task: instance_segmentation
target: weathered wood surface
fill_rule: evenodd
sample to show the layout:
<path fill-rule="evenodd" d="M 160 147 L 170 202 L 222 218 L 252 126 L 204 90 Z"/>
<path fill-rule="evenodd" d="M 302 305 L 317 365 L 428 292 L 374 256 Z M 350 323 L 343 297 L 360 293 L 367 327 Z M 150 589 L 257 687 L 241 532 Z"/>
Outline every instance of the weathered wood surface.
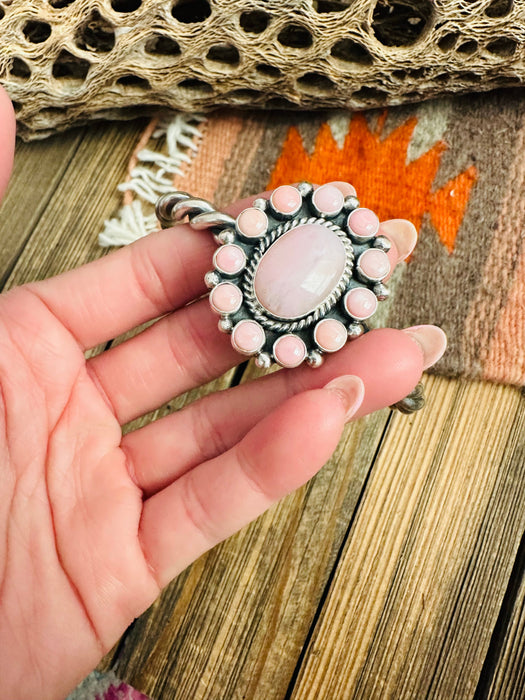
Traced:
<path fill-rule="evenodd" d="M 275 506 L 266 515 L 200 559 L 173 582 L 156 604 L 134 623 L 100 668 L 109 668 L 157 700 L 206 698 L 227 699 L 440 698 L 525 698 L 525 663 L 523 635 L 525 627 L 525 546 L 523 540 L 525 520 L 525 400 L 515 388 L 427 377 L 429 404 L 421 414 L 409 418 L 384 410 L 348 427 L 333 459 L 310 483 Z M 131 123 L 79 129 L 41 143 L 19 144 L 13 181 L 0 211 L 0 280 L 4 288 L 57 273 L 102 255 L 96 239 L 103 222 L 119 205 L 115 184 L 122 179 L 141 124 Z M 233 371 L 206 388 L 175 400 L 153 415 L 161 415 L 207 391 L 226 387 L 241 376 Z M 249 367 L 241 381 L 252 375 Z"/>

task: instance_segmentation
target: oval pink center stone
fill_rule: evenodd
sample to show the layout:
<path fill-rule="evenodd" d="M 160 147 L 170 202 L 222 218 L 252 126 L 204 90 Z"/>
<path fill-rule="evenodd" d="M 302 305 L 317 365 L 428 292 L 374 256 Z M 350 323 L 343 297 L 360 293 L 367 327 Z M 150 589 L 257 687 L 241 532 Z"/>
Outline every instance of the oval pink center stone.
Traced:
<path fill-rule="evenodd" d="M 273 243 L 261 259 L 254 278 L 254 290 L 259 303 L 273 316 L 287 320 L 298 318 L 306 315 L 322 304 L 339 283 L 345 269 L 346 253 L 343 243 L 334 232 L 321 224 L 303 224 L 292 229 Z"/>

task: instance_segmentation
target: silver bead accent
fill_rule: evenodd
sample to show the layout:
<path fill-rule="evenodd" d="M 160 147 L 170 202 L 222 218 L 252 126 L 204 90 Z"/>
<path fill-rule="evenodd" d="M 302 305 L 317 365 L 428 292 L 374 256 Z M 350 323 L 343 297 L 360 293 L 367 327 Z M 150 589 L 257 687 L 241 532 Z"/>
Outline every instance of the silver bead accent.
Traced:
<path fill-rule="evenodd" d="M 299 192 L 303 198 L 309 195 L 313 192 L 313 185 L 310 183 L 306 181 L 301 181 L 297 186 L 297 188 Z"/>
<path fill-rule="evenodd" d="M 379 301 L 383 301 L 387 299 L 390 294 L 390 290 L 387 286 L 380 282 L 373 286 L 373 291 Z"/>
<path fill-rule="evenodd" d="M 272 360 L 270 354 L 266 352 L 259 352 L 255 358 L 255 365 L 260 369 L 269 369 L 272 363 Z"/>
<path fill-rule="evenodd" d="M 269 203 L 267 199 L 263 198 L 257 198 L 253 203 L 252 207 L 259 209 L 263 211 L 266 211 L 268 204 Z"/>
<path fill-rule="evenodd" d="M 311 350 L 307 356 L 306 361 L 309 366 L 313 368 L 317 368 L 322 365 L 324 361 L 324 357 L 320 352 L 316 350 Z"/>
<path fill-rule="evenodd" d="M 386 236 L 380 235 L 374 239 L 373 247 L 381 250 L 387 253 L 391 248 L 392 244 L 390 240 Z"/>
<path fill-rule="evenodd" d="M 225 229 L 218 234 L 217 238 L 219 243 L 223 245 L 226 244 L 230 244 L 234 242 L 236 237 L 235 232 L 231 229 Z"/>
<path fill-rule="evenodd" d="M 352 211 L 360 207 L 360 203 L 358 198 L 354 195 L 349 195 L 344 198 L 343 209 L 346 211 Z"/>
<path fill-rule="evenodd" d="M 355 322 L 349 325 L 347 329 L 349 339 L 351 340 L 359 337 L 364 334 L 364 329 L 361 323 Z"/>
<path fill-rule="evenodd" d="M 220 319 L 218 323 L 218 327 L 221 332 L 226 333 L 231 333 L 233 329 L 233 323 L 229 317 L 225 316 Z"/>
<path fill-rule="evenodd" d="M 213 270 L 206 272 L 204 279 L 206 285 L 208 289 L 212 289 L 220 283 L 221 279 L 217 272 Z"/>

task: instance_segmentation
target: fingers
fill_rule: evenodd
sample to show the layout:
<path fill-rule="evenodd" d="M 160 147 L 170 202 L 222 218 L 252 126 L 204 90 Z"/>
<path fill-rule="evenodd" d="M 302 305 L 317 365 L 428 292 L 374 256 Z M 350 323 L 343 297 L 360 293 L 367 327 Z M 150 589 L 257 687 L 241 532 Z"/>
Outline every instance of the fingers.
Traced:
<path fill-rule="evenodd" d="M 390 405 L 403 398 L 412 390 L 419 380 L 424 367 L 436 361 L 444 350 L 443 332 L 431 326 L 419 331 L 419 336 L 392 329 L 377 329 L 350 343 L 318 369 L 313 370 L 307 367 L 277 372 L 262 378 L 204 398 L 177 412 L 123 437 L 122 446 L 127 455 L 130 471 L 136 483 L 148 494 L 156 492 L 199 463 L 219 455 L 234 446 L 249 430 L 290 396 L 306 390 L 320 388 L 335 377 L 350 374 L 360 377 L 364 383 L 365 396 L 356 416 L 361 416 Z"/>
<path fill-rule="evenodd" d="M 142 548 L 159 584 L 164 586 L 200 555 L 253 520 L 275 502 L 304 483 L 316 473 L 329 458 L 338 443 L 347 415 L 359 403 L 362 386 L 358 380 L 343 399 L 341 390 L 323 389 L 305 392 L 289 399 L 259 423 L 232 449 L 216 458 L 201 464 L 145 502 L 139 532 Z"/>
<path fill-rule="evenodd" d="M 88 371 L 107 399 L 120 423 L 124 424 L 158 407 L 175 396 L 219 376 L 241 361 L 241 356 L 233 350 L 229 337 L 219 332 L 207 300 L 200 300 L 157 322 L 135 337 L 87 361 Z"/>
<path fill-rule="evenodd" d="M 168 313 L 205 293 L 204 275 L 210 269 L 213 254 L 217 247 L 209 232 L 193 230 L 185 224 L 157 232 L 85 266 L 50 279 L 28 285 L 73 335 L 85 350 L 107 341 L 145 322 Z M 252 197 L 232 205 L 227 211 L 234 217 L 252 201 Z"/>
<path fill-rule="evenodd" d="M 4 89 L 0 86 L 0 201 L 6 189 L 11 173 L 13 164 L 15 141 L 16 124 L 14 110 L 11 102 L 7 94 Z"/>
<path fill-rule="evenodd" d="M 217 331 L 216 318 L 209 309 L 207 301 L 203 300 L 182 309 L 167 317 L 137 336 L 91 360 L 88 365 L 108 398 L 120 422 L 125 423 L 161 405 L 172 397 L 218 376 L 240 362 L 242 358 L 233 351 L 228 338 Z M 393 268 L 406 252 L 411 250 L 415 242 L 412 233 L 413 226 L 402 220 L 389 223 L 387 234 L 392 237 L 394 244 L 388 254 Z M 245 201 L 237 204 L 237 210 L 244 208 Z"/>

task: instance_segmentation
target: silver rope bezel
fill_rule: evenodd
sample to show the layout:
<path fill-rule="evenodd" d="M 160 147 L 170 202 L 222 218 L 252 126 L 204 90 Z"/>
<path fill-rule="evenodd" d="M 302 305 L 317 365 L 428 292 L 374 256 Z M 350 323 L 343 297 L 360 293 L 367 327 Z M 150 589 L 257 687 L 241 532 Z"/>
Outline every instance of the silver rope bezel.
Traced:
<path fill-rule="evenodd" d="M 352 276 L 354 257 L 353 247 L 346 233 L 338 226 L 327 219 L 316 217 L 303 217 L 284 222 L 268 232 L 256 247 L 251 256 L 242 281 L 245 301 L 254 319 L 270 330 L 277 332 L 291 332 L 304 329 L 325 316 L 341 297 L 347 287 Z M 273 315 L 263 306 L 257 298 L 254 287 L 255 276 L 260 262 L 268 250 L 279 238 L 293 229 L 306 224 L 319 224 L 331 230 L 342 241 L 345 251 L 345 266 L 339 281 L 327 298 L 308 314 L 297 320 L 286 320 Z"/>

